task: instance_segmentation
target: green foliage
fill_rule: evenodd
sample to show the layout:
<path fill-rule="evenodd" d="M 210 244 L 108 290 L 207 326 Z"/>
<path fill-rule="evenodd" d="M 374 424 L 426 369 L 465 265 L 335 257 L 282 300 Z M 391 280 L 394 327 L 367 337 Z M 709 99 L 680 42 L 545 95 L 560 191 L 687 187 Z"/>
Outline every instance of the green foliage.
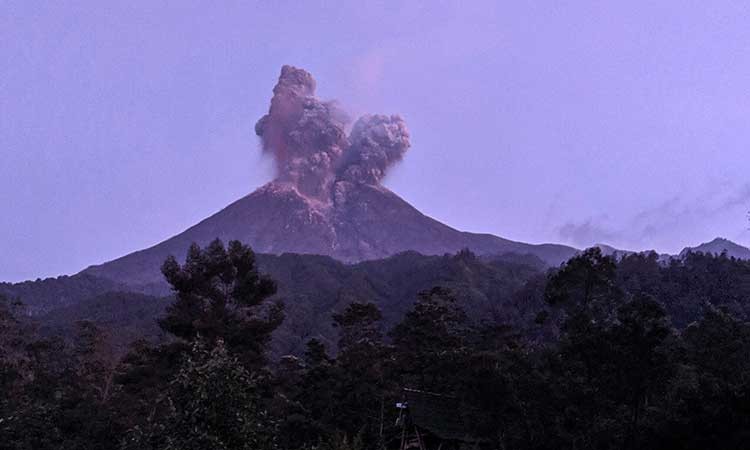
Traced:
<path fill-rule="evenodd" d="M 61 339 L 47 335 L 54 328 L 36 329 L 20 307 L 0 298 L 0 380 L 5 396 L 0 396 L 0 447 L 12 449 L 234 449 L 253 448 L 377 450 L 398 446 L 401 430 L 394 424 L 403 387 L 434 391 L 453 402 L 455 417 L 435 419 L 459 425 L 484 448 L 543 449 L 746 449 L 750 431 L 750 263 L 721 256 L 690 254 L 680 261 L 662 265 L 654 254 L 629 255 L 617 261 L 591 249 L 544 275 L 531 265 L 477 257 L 468 252 L 438 258 L 406 254 L 384 261 L 345 266 L 323 257 L 286 255 L 269 259 L 282 279 L 278 296 L 303 302 L 293 326 L 283 331 L 304 343 L 298 353 L 267 361 L 264 351 L 281 318 L 270 301 L 275 285 L 257 271 L 253 252 L 237 243 L 214 243 L 204 249 L 193 247 L 184 266 L 169 259 L 163 269 L 177 297 L 160 324 L 168 335 L 159 343 L 139 341 L 121 358 L 118 335 L 102 325 L 106 312 L 79 323 Z M 151 298 L 134 297 L 133 313 L 149 310 Z M 300 326 L 305 320 L 317 323 L 315 328 Z"/>
<path fill-rule="evenodd" d="M 227 250 L 218 239 L 203 250 L 196 245 L 191 246 L 186 262 L 182 266 L 170 257 L 163 266 L 163 273 L 175 291 L 176 299 L 159 323 L 163 329 L 181 339 L 156 348 L 141 344 L 125 359 L 118 377 L 123 416 L 128 418 L 129 436 L 122 444 L 127 448 L 178 449 L 203 448 L 273 448 L 272 423 L 262 408 L 256 386 L 258 374 L 265 362 L 265 350 L 272 332 L 283 320 L 281 305 L 272 305 L 262 314 L 263 303 L 276 291 L 275 282 L 257 272 L 253 251 L 236 241 L 230 242 Z M 142 401 L 144 391 L 162 400 L 155 405 Z M 184 342 L 192 343 L 189 351 Z"/>
<path fill-rule="evenodd" d="M 79 274 L 72 276 L 62 276 L 55 278 L 40 279 L 13 284 L 9 283 L 0 283 L 0 294 L 13 299 L 19 299 L 24 302 L 29 312 L 35 314 L 43 313 L 48 311 L 87 300 L 103 293 L 128 290 L 125 286 L 112 281 L 85 274 Z"/>
<path fill-rule="evenodd" d="M 281 394 L 277 398 L 282 400 L 275 405 L 275 415 L 282 418 L 279 424 L 279 443 L 281 448 L 297 448 L 316 447 L 325 437 L 330 436 L 337 430 L 336 420 L 340 417 L 341 411 L 335 399 L 339 391 L 334 385 L 340 374 L 335 361 L 327 353 L 324 345 L 316 339 L 311 339 L 308 343 L 308 349 L 302 361 L 286 357 L 276 370 L 277 389 Z"/>
<path fill-rule="evenodd" d="M 399 371 L 412 387 L 425 390 L 442 391 L 451 388 L 451 374 L 455 374 L 458 367 L 462 364 L 467 348 L 467 336 L 470 330 L 468 319 L 463 309 L 457 305 L 457 300 L 451 291 L 437 287 L 420 293 L 413 310 L 408 312 L 400 323 L 394 327 L 390 334 L 395 351 L 395 363 Z"/>
<path fill-rule="evenodd" d="M 154 343 L 166 340 L 166 333 L 160 329 L 155 319 L 163 315 L 167 306 L 173 302 L 173 298 L 161 298 L 134 293 L 118 292 L 107 292 L 89 299 L 57 309 L 36 317 L 40 325 L 40 332 L 48 336 L 58 335 L 72 341 L 78 332 L 75 325 L 82 321 L 91 322 L 104 331 L 118 358 L 124 355 L 129 349 L 130 344 L 137 340 L 144 339 Z"/>
<path fill-rule="evenodd" d="M 582 253 L 572 258 L 556 273 L 550 277 L 544 293 L 546 301 L 553 306 L 561 306 L 567 310 L 569 314 L 586 314 L 599 321 L 608 320 L 608 315 L 613 311 L 611 304 L 620 300 L 621 292 L 616 283 L 617 266 L 615 260 L 611 257 L 603 255 L 597 246 L 586 250 Z"/>
<path fill-rule="evenodd" d="M 220 338 L 211 344 L 197 338 L 175 378 L 171 381 L 167 393 L 159 400 L 167 407 L 168 413 L 158 418 L 152 416 L 146 424 L 132 428 L 122 445 L 123 449 L 195 450 L 212 449 L 222 450 L 263 449 L 275 448 L 275 426 L 263 408 L 258 393 L 258 378 L 249 373 L 237 359 L 230 356 Z"/>
<path fill-rule="evenodd" d="M 514 255 L 500 258 L 482 258 L 466 255 L 425 256 L 414 252 L 406 252 L 388 258 L 348 265 L 323 256 L 286 254 L 281 256 L 259 255 L 259 265 L 277 281 L 279 289 L 276 297 L 284 300 L 287 305 L 285 322 L 276 332 L 272 350 L 276 355 L 304 353 L 308 337 L 316 337 L 335 352 L 338 339 L 338 329 L 333 326 L 330 319 L 332 315 L 344 310 L 350 303 L 362 301 L 375 304 L 383 315 L 382 328 L 386 330 L 396 325 L 411 308 L 419 293 L 437 286 L 451 289 L 471 318 L 493 317 L 512 318 L 516 307 L 508 308 L 512 295 L 531 277 L 539 273 L 540 267 L 539 260 Z"/>
<path fill-rule="evenodd" d="M 340 314 L 334 314 L 333 319 L 336 327 L 340 328 L 339 352 L 337 360 L 339 371 L 336 378 L 337 394 L 334 398 L 339 410 L 346 413 L 335 419 L 335 426 L 349 436 L 356 435 L 372 443 L 382 443 L 386 426 L 384 412 L 386 402 L 393 403 L 387 395 L 391 387 L 387 385 L 386 372 L 389 368 L 390 359 L 383 343 L 383 337 L 380 329 L 382 314 L 374 304 L 352 303 Z"/>
<path fill-rule="evenodd" d="M 750 351 L 750 325 L 714 308 L 710 308 L 702 320 L 689 326 L 683 334 L 683 349 L 681 370 L 668 385 L 667 404 L 660 419 L 664 422 L 663 428 L 658 430 L 657 438 L 663 442 L 674 441 L 674 436 L 680 436 L 684 441 L 681 448 L 691 449 L 712 448 L 725 448 L 734 449 L 745 448 L 750 437 Z"/>
<path fill-rule="evenodd" d="M 109 339 L 105 332 L 94 323 L 90 321 L 82 321 L 77 323 L 77 334 L 73 348 L 73 356 L 76 362 L 76 374 L 82 385 L 81 388 L 97 402 L 106 403 L 113 390 L 113 382 L 117 360 Z"/>
<path fill-rule="evenodd" d="M 7 387 L 10 395 L 0 410 L 0 442 L 8 449 L 74 449 L 78 448 L 97 449 L 112 448 L 113 438 L 120 430 L 112 423 L 105 399 L 97 389 L 103 387 L 98 369 L 92 372 L 94 358 L 92 353 L 73 349 L 93 348 L 89 336 L 99 334 L 94 330 L 89 328 L 90 333 L 69 345 L 60 339 L 46 338 L 30 333 L 16 343 L 15 356 L 4 354 L 0 358 L 0 365 L 4 365 L 18 356 L 23 362 L 22 369 Z"/>
<path fill-rule="evenodd" d="M 254 254 L 251 249 L 237 241 L 232 241 L 226 250 L 221 241 L 215 240 L 203 250 L 198 245 L 191 245 L 185 264 L 181 266 L 172 256 L 161 267 L 165 277 L 172 287 L 177 297 L 175 302 L 167 308 L 166 316 L 158 321 L 160 326 L 166 331 L 178 337 L 191 341 L 200 337 L 212 342 L 222 338 L 228 349 L 240 356 L 244 364 L 259 366 L 264 363 L 264 354 L 272 333 L 283 321 L 282 305 L 276 304 L 269 308 L 265 317 L 258 316 L 258 307 L 276 292 L 276 285 L 270 278 L 260 275 L 256 267 Z"/>
<path fill-rule="evenodd" d="M 272 356 L 303 353 L 308 339 L 315 336 L 335 352 L 339 331 L 331 323 L 331 315 L 342 310 L 351 302 L 362 301 L 374 303 L 383 313 L 383 329 L 390 328 L 399 321 L 411 306 L 418 293 L 438 285 L 452 289 L 470 317 L 477 318 L 490 316 L 514 323 L 532 323 L 526 314 L 535 314 L 534 305 L 526 302 L 511 303 L 512 296 L 531 277 L 539 274 L 543 264 L 537 258 L 527 255 L 507 255 L 480 258 L 468 253 L 461 255 L 428 256 L 408 252 L 385 259 L 350 265 L 320 255 L 256 255 L 258 269 L 274 278 L 278 287 L 277 293 L 258 308 L 263 309 L 275 301 L 283 301 L 286 305 L 284 322 L 274 331 L 269 351 Z M 72 324 L 80 320 L 91 320 L 106 329 L 119 355 L 127 353 L 129 343 L 141 338 L 154 342 L 163 342 L 168 336 L 152 319 L 164 316 L 166 307 L 173 303 L 172 291 L 167 280 L 157 291 L 137 285 L 129 288 L 159 294 L 155 296 L 129 292 L 113 292 L 125 288 L 101 282 L 89 275 L 6 285 L 29 305 L 29 310 L 37 315 L 41 332 L 50 335 L 61 335 L 70 340 L 75 334 Z M 519 311 L 525 316 L 517 317 Z"/>

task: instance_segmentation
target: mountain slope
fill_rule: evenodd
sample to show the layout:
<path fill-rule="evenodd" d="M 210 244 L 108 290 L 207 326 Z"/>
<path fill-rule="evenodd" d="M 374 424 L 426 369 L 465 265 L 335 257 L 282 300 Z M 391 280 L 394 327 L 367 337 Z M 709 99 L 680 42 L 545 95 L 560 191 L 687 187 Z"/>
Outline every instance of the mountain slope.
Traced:
<path fill-rule="evenodd" d="M 453 254 L 466 247 L 479 254 L 526 253 L 537 256 L 548 264 L 556 265 L 572 256 L 576 250 L 567 246 L 549 244 L 537 245 L 524 244 L 500 238 L 492 235 L 461 232 L 424 215 L 393 193 L 381 186 L 361 186 L 348 197 L 349 201 L 332 211 L 322 211 L 288 185 L 272 182 L 189 229 L 155 246 L 85 270 L 85 274 L 144 288 L 163 282 L 159 267 L 169 255 L 183 258 L 192 242 L 205 245 L 217 237 L 225 241 L 236 239 L 249 244 L 258 252 L 275 254 L 294 253 L 327 255 L 348 263 L 383 258 L 409 249 L 427 255 Z"/>

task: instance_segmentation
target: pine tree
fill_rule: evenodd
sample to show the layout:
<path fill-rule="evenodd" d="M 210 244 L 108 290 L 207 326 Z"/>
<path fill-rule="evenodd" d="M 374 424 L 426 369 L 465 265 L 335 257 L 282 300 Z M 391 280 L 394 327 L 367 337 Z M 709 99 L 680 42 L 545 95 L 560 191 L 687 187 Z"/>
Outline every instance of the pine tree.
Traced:
<path fill-rule="evenodd" d="M 276 285 L 271 279 L 258 273 L 253 250 L 237 241 L 231 241 L 226 250 L 221 240 L 215 240 L 204 249 L 194 244 L 190 247 L 185 264 L 181 266 L 173 257 L 168 258 L 161 270 L 177 296 L 177 301 L 168 308 L 166 316 L 158 322 L 165 331 L 190 342 L 200 337 L 211 342 L 221 338 L 229 351 L 239 357 L 241 362 L 250 368 L 263 366 L 265 359 L 265 350 L 271 339 L 271 334 L 283 321 L 283 306 L 277 303 L 269 306 L 263 303 L 276 292 Z M 264 316 L 262 308 L 267 307 Z"/>

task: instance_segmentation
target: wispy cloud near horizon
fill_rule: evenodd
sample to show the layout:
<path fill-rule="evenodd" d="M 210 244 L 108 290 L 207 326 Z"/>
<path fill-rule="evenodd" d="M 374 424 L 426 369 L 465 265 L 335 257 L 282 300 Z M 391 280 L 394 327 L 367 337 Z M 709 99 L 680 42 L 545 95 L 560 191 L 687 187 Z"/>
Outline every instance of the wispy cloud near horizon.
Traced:
<path fill-rule="evenodd" d="M 590 217 L 580 221 L 569 221 L 558 227 L 556 231 L 561 241 L 579 247 L 586 247 L 602 243 L 628 250 L 653 250 L 669 253 L 677 253 L 687 246 L 694 246 L 721 236 L 743 245 L 750 245 L 750 232 L 748 232 L 748 211 L 750 211 L 750 183 L 737 186 L 730 183 L 722 183 L 699 195 L 682 194 L 673 196 L 661 202 L 657 206 L 643 210 L 618 222 L 608 216 Z"/>

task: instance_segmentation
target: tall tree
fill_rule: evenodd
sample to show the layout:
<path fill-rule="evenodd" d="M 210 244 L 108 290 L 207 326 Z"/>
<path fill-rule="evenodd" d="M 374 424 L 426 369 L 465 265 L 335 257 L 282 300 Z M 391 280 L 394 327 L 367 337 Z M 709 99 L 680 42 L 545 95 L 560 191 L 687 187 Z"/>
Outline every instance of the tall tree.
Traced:
<path fill-rule="evenodd" d="M 616 261 L 611 257 L 604 255 L 598 247 L 593 247 L 572 258 L 559 270 L 551 275 L 545 289 L 545 299 L 549 304 L 562 306 L 571 315 L 583 313 L 599 321 L 611 319 L 616 309 L 612 307 L 612 303 L 618 303 L 622 298 L 622 294 L 616 283 L 617 268 Z"/>
<path fill-rule="evenodd" d="M 253 250 L 237 241 L 230 241 L 227 250 L 218 238 L 203 249 L 194 243 L 190 248 L 184 265 L 180 265 L 174 257 L 168 257 L 161 270 L 177 296 L 175 303 L 168 307 L 166 316 L 158 322 L 164 330 L 188 341 L 201 337 L 209 342 L 222 338 L 229 352 L 239 356 L 242 363 L 250 367 L 260 367 L 265 361 L 264 354 L 272 333 L 283 321 L 283 307 L 279 302 L 266 308 L 265 315 L 260 314 L 266 300 L 276 292 L 276 285 L 272 280 L 258 273 Z"/>
<path fill-rule="evenodd" d="M 463 363 L 467 350 L 467 335 L 472 330 L 467 316 L 450 290 L 440 287 L 436 287 L 419 293 L 413 309 L 406 314 L 403 320 L 392 329 L 390 334 L 394 350 L 396 368 L 401 373 L 403 382 L 409 387 L 439 392 L 452 391 L 456 381 L 457 368 Z"/>
<path fill-rule="evenodd" d="M 652 298 L 640 295 L 630 302 L 620 307 L 618 311 L 618 322 L 608 333 L 612 344 L 611 361 L 608 372 L 602 374 L 603 379 L 609 381 L 608 392 L 617 402 L 625 405 L 628 411 L 627 426 L 624 438 L 625 448 L 640 448 L 641 427 L 649 400 L 659 398 L 663 393 L 675 369 L 674 362 L 670 356 L 669 339 L 672 335 L 672 329 L 663 307 Z"/>
<path fill-rule="evenodd" d="M 338 428 L 350 436 L 359 435 L 372 445 L 382 446 L 386 426 L 385 413 L 386 403 L 392 403 L 392 398 L 388 394 L 394 389 L 386 384 L 386 373 L 388 362 L 388 354 L 383 342 L 381 328 L 382 312 L 372 303 L 355 303 L 350 304 L 342 313 L 333 315 L 334 326 L 339 329 L 339 351 L 337 362 L 339 371 L 336 389 L 336 398 L 343 412 L 336 420 Z"/>
<path fill-rule="evenodd" d="M 93 396 L 94 400 L 102 404 L 107 402 L 113 390 L 113 382 L 116 366 L 118 362 L 115 351 L 106 332 L 92 321 L 84 320 L 76 323 L 76 334 L 73 350 L 77 365 L 77 377 L 82 385 L 82 389 L 89 392 L 89 395 Z"/>

